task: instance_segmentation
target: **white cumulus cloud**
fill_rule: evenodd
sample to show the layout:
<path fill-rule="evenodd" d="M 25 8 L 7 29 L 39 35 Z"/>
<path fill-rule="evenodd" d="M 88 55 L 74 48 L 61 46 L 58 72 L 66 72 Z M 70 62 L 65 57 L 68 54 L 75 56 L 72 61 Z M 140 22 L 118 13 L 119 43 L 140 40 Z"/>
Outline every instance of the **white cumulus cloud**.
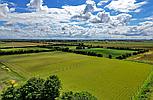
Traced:
<path fill-rule="evenodd" d="M 130 12 L 131 10 L 135 10 L 140 7 L 148 3 L 146 2 L 148 1 L 145 1 L 137 3 L 137 1 L 135 0 L 112 0 L 112 2 L 108 5 L 106 6 L 107 8 L 115 10 L 121 12 Z"/>
<path fill-rule="evenodd" d="M 90 22 L 97 23 L 110 23 L 111 18 L 110 14 L 104 11 L 102 11 L 97 14 L 97 15 L 90 19 Z"/>
<path fill-rule="evenodd" d="M 43 6 L 43 0 L 31 0 L 29 4 L 28 2 L 27 6 L 30 8 L 33 8 L 37 10 L 35 11 L 47 11 L 48 9 L 48 7 L 47 6 Z"/>
<path fill-rule="evenodd" d="M 111 5 L 116 1 L 116 8 L 111 8 L 116 10 L 120 8 L 120 12 L 122 12 L 122 13 L 115 15 L 111 15 L 110 12 L 107 12 L 103 9 L 97 7 L 95 2 L 92 0 L 87 0 L 85 4 L 76 6 L 64 6 L 61 8 L 48 8 L 47 6 L 43 6 L 43 1 L 41 0 L 31 0 L 28 6 L 33 8 L 37 10 L 37 12 L 25 13 L 15 13 L 17 12 L 10 13 L 6 13 L 10 11 L 9 10 L 6 3 L 0 6 L 0 16 L 4 15 L 9 17 L 5 18 L 6 22 L 2 25 L 0 27 L 0 37 L 7 38 L 54 38 L 52 39 L 59 38 L 71 38 L 69 39 L 76 38 L 101 38 L 99 39 L 106 38 L 140 38 L 145 38 L 143 37 L 151 38 L 152 35 L 153 37 L 153 32 L 152 34 L 153 28 L 152 17 L 148 17 L 148 22 L 143 22 L 137 25 L 132 25 L 128 24 L 131 20 L 132 19 L 132 15 L 128 14 L 129 11 L 133 10 L 136 12 L 140 12 L 135 9 L 140 7 L 140 5 L 143 5 L 143 2 L 138 3 L 137 4 L 135 0 L 124 0 L 124 2 L 121 0 L 115 0 L 110 3 L 107 7 L 113 7 Z M 108 2 L 110 0 L 104 0 L 101 2 L 101 6 L 102 5 Z M 122 1 L 121 5 L 120 7 L 118 3 L 117 2 L 121 2 Z M 47 9 L 47 13 L 43 11 L 45 10 L 43 9 Z M 126 7 L 122 7 L 123 5 Z"/>
<path fill-rule="evenodd" d="M 8 4 L 4 3 L 6 4 L 0 4 L 0 18 L 5 17 L 6 17 L 8 12 L 9 12 Z"/>

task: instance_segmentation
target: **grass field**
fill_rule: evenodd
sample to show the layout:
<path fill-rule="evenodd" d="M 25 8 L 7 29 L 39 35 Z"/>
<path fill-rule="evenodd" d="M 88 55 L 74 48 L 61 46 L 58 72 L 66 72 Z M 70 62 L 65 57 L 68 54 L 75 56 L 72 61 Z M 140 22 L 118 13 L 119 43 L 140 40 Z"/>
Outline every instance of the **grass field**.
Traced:
<path fill-rule="evenodd" d="M 110 53 L 114 59 L 116 57 L 123 55 L 121 54 L 132 53 L 136 51 L 126 50 L 117 50 L 113 49 L 99 48 L 92 48 L 90 49 L 81 49 L 84 51 L 90 51 L 94 52 L 98 54 L 102 54 L 104 57 L 108 57 L 109 55 Z"/>
<path fill-rule="evenodd" d="M 83 55 L 79 55 L 70 53 L 58 52 L 51 52 L 49 53 L 25 54 L 20 55 L 0 56 L 0 61 L 12 71 L 14 71 L 13 75 L 11 75 L 12 77 L 18 75 L 23 77 L 23 79 L 20 79 L 22 82 L 25 77 L 26 80 L 27 79 L 33 76 L 47 77 L 51 74 L 57 74 L 62 81 L 63 87 L 63 91 L 73 90 L 74 91 L 80 91 L 82 90 L 91 92 L 93 95 L 97 96 L 99 100 L 130 100 L 130 98 L 136 94 L 138 90 L 142 85 L 144 81 L 152 70 L 152 66 L 147 64 L 138 63 L 126 61 L 112 60 L 105 58 L 91 57 Z M 7 77 L 8 74 L 2 73 L 3 77 Z M 4 69 L 0 69 L 3 70 L 4 72 Z"/>

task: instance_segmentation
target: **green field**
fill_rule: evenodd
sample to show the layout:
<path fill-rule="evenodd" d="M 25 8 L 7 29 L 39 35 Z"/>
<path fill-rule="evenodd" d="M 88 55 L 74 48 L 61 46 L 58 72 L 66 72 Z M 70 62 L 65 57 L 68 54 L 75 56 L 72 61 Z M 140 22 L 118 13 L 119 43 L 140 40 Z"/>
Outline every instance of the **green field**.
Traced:
<path fill-rule="evenodd" d="M 90 92 L 94 95 L 100 100 L 130 100 L 130 98 L 136 94 L 138 90 L 143 84 L 146 79 L 152 70 L 152 66 L 147 64 L 137 63 L 133 62 L 116 60 L 112 60 L 105 58 L 92 57 L 83 55 L 79 55 L 70 53 L 58 52 L 52 52 L 48 53 L 26 54 L 18 55 L 0 56 L 0 62 L 1 62 L 11 70 L 11 72 L 7 71 L 7 72 L 0 74 L 4 76 L 1 77 L 7 77 L 8 73 L 12 73 L 14 74 L 10 76 L 12 77 L 8 77 L 9 80 L 16 76 L 20 77 L 17 79 L 24 82 L 24 78 L 27 79 L 33 76 L 47 77 L 51 74 L 57 74 L 62 81 L 63 87 L 63 91 L 73 90 L 74 91 L 86 91 Z M 3 70 L 4 72 L 4 69 L 0 69 Z"/>
<path fill-rule="evenodd" d="M 123 55 L 121 54 L 132 53 L 136 51 L 126 50 L 117 50 L 113 49 L 99 48 L 91 48 L 89 49 L 81 49 L 84 51 L 89 51 L 94 52 L 98 54 L 101 54 L 105 57 L 107 57 L 111 54 L 113 58 L 117 57 Z"/>

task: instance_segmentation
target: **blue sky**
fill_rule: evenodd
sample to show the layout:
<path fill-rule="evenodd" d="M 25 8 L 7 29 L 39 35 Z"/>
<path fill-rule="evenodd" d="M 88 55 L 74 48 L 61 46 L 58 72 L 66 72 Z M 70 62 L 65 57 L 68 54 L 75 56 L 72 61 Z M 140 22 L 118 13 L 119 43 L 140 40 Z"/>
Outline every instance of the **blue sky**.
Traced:
<path fill-rule="evenodd" d="M 43 6 L 39 0 L 0 0 L 0 11 L 3 13 L 0 13 L 0 29 L 4 31 L 7 35 L 0 33 L 0 36 L 12 38 L 16 38 L 21 37 L 26 38 L 30 37 L 35 38 L 47 38 L 54 37 L 59 38 L 63 37 L 74 38 L 87 38 L 89 37 L 94 38 L 98 37 L 104 38 L 108 37 L 109 38 L 123 38 L 121 37 L 128 38 L 145 38 L 149 37 L 153 38 L 152 34 L 153 22 L 153 0 L 43 0 Z M 47 25 L 51 25 L 45 27 L 41 26 L 42 21 L 37 21 L 28 17 L 28 16 L 32 16 L 39 20 L 45 20 Z M 23 35 L 23 34 L 28 27 L 32 27 L 37 29 L 27 30 L 31 34 Z M 61 31 L 56 31 L 61 27 L 67 31 L 65 33 L 62 29 Z M 57 25 L 51 26 L 52 23 L 56 23 Z M 40 30 L 35 27 L 44 28 Z M 10 11 L 5 11 L 7 7 Z M 139 37 L 138 37 L 134 34 L 139 34 Z M 38 2 L 40 5 L 35 6 Z M 4 6 L 6 2 L 8 6 Z M 11 35 L 9 31 L 13 31 Z M 40 27 L 35 25 L 40 24 Z M 29 7 L 26 5 L 30 3 Z M 20 18 L 22 20 L 16 20 Z M 45 29 L 45 32 L 41 31 Z M 39 32 L 37 34 L 33 32 Z M 132 37 L 126 37 L 128 36 L 134 36 Z M 48 19 L 52 18 L 55 20 Z M 29 24 L 29 19 L 31 22 Z M 91 33 L 95 32 L 96 34 Z M 24 25 L 21 27 L 19 26 Z"/>
<path fill-rule="evenodd" d="M 86 0 L 44 0 L 44 5 L 46 5 L 50 8 L 62 8 L 62 6 L 71 5 L 75 6 L 78 5 L 85 4 Z M 137 14 L 138 13 L 132 13 L 133 15 L 133 17 L 143 18 L 144 17 L 148 17 L 152 15 L 153 15 L 153 0 L 147 0 L 148 3 L 140 8 L 143 10 L 141 12 Z M 15 9 L 19 12 L 25 12 L 25 9 L 21 9 L 23 8 L 27 8 L 26 4 L 31 0 L 3 0 L 3 2 L 11 2 L 15 4 L 16 4 L 16 8 L 18 9 Z M 102 0 L 93 0 L 97 3 L 101 1 Z M 137 0 L 137 4 L 138 2 L 142 2 L 145 0 Z M 108 0 L 111 1 L 113 0 Z"/>

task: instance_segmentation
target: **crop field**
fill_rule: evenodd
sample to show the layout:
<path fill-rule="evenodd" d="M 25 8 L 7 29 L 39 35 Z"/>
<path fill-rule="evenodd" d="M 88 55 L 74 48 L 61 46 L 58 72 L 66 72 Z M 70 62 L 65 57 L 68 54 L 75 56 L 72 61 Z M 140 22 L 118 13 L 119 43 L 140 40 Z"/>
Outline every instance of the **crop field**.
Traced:
<path fill-rule="evenodd" d="M 25 50 L 50 50 L 46 48 L 34 47 L 29 47 L 27 48 L 14 48 L 4 49 L 0 49 L 0 51 L 12 51 Z"/>
<path fill-rule="evenodd" d="M 137 48 L 149 48 L 147 49 L 152 48 L 153 48 L 153 42 L 151 41 L 137 42 L 131 42 L 119 41 L 121 42 L 117 41 L 109 41 L 111 42 L 107 41 L 109 42 L 103 41 L 94 41 L 96 42 L 90 41 L 92 42 L 84 42 L 85 45 L 102 46 L 107 47 L 122 47 Z"/>
<path fill-rule="evenodd" d="M 1 67 L 0 72 L 3 76 L 4 77 L 0 77 L 0 79 L 6 78 L 5 79 L 9 80 L 14 79 L 18 81 L 24 81 L 24 79 L 27 79 L 33 76 L 37 76 L 45 78 L 51 74 L 55 74 L 58 75 L 61 80 L 63 85 L 63 90 L 61 91 L 71 91 L 69 90 L 78 91 L 87 91 L 91 93 L 96 96 L 99 100 L 130 100 L 132 96 L 134 96 L 142 85 L 152 70 L 152 66 L 148 64 L 139 63 L 127 61 L 123 61 L 112 59 L 94 57 L 76 54 L 71 53 L 59 52 L 50 52 L 48 53 L 40 53 L 26 54 L 16 55 L 0 56 L 0 61 L 5 65 L 0 65 L 3 66 L 7 66 L 5 67 Z M 5 73 L 9 73 L 12 75 L 7 74 Z"/>
<path fill-rule="evenodd" d="M 128 50 L 117 50 L 113 49 L 99 48 L 91 48 L 89 49 L 83 49 L 83 51 L 91 51 L 96 53 L 101 54 L 105 57 L 109 57 L 107 56 L 112 55 L 113 58 L 117 57 L 123 55 L 121 54 L 132 53 L 136 51 Z"/>
<path fill-rule="evenodd" d="M 0 48 L 5 47 L 18 47 L 31 46 L 44 45 L 46 44 L 42 43 L 38 43 L 26 42 L 0 42 Z"/>

